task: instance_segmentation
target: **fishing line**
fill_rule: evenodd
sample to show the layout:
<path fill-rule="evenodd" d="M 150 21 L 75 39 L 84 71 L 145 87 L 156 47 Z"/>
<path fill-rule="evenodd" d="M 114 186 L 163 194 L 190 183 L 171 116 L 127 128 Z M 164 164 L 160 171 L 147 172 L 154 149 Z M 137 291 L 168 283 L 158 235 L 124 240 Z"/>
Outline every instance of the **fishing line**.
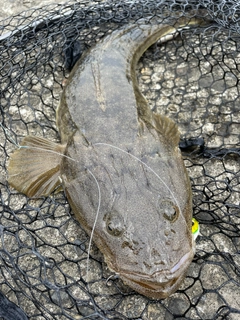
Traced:
<path fill-rule="evenodd" d="M 98 206 L 96 215 L 92 229 L 90 237 L 88 249 L 87 254 L 87 272 L 86 279 L 88 283 L 88 276 L 89 264 L 90 250 L 92 242 L 94 230 L 95 230 L 96 225 L 100 210 L 101 202 L 101 195 L 100 186 L 95 176 L 90 169 L 87 168 L 87 170 L 91 175 L 95 181 L 98 189 Z"/>
<path fill-rule="evenodd" d="M 105 146 L 110 147 L 130 156 L 131 157 L 140 163 L 144 166 L 157 177 L 166 188 L 171 195 L 175 203 L 178 207 L 181 215 L 183 217 L 182 211 L 178 201 L 172 191 L 160 176 L 149 166 L 140 159 L 132 154 L 116 146 L 107 143 L 103 143 L 99 142 L 100 143 L 94 143 L 93 146 Z M 97 179 L 93 173 L 90 169 L 86 168 L 86 169 L 93 178 L 97 186 L 98 192 L 98 205 L 96 214 L 92 229 L 90 236 L 88 249 L 87 252 L 87 268 L 86 277 L 88 283 L 89 269 L 89 262 L 91 245 L 93 240 L 93 236 L 96 225 L 99 215 L 101 203 L 101 193 L 100 186 L 97 180 Z M 46 149 L 38 147 L 30 146 L 24 146 L 19 145 L 16 141 L 14 141 L 8 129 L 6 128 L 0 123 L 1 126 L 6 133 L 7 135 L 13 143 L 15 145 L 19 148 L 30 148 L 38 150 L 46 150 Z M 78 163 L 79 161 L 72 158 L 59 152 L 51 150 L 48 149 L 49 152 L 54 154 L 59 155 L 75 162 Z M 185 218 L 184 221 L 186 223 Z"/>

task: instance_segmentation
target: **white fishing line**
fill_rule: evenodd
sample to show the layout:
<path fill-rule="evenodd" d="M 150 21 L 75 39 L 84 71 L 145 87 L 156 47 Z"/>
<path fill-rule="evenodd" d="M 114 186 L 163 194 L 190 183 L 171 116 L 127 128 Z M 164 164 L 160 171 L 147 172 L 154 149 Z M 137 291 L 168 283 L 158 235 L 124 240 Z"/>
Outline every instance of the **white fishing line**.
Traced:
<path fill-rule="evenodd" d="M 98 206 L 96 215 L 92 229 L 90 237 L 88 249 L 87 254 L 87 270 L 86 279 L 88 283 L 88 278 L 89 262 L 90 252 L 93 236 L 96 225 L 100 210 L 101 202 L 101 193 L 100 186 L 95 176 L 92 172 L 91 170 L 87 169 L 87 170 L 91 175 L 95 181 L 98 189 Z"/>
<path fill-rule="evenodd" d="M 184 219 L 183 214 L 180 205 L 171 189 L 170 189 L 166 183 L 153 169 L 140 159 L 132 154 L 116 146 L 107 143 L 97 142 L 99 143 L 94 143 L 93 146 L 104 146 L 112 148 L 121 152 L 131 157 L 135 160 L 142 164 L 144 166 L 157 177 L 166 188 L 168 190 L 179 209 L 180 214 Z M 87 263 L 86 280 L 88 283 L 89 277 L 89 265 L 90 251 L 93 240 L 93 237 L 97 222 L 99 215 L 101 204 L 101 193 L 100 186 L 97 179 L 93 173 L 90 169 L 86 168 L 86 169 L 93 178 L 97 186 L 98 192 L 98 205 L 96 214 L 92 229 L 90 236 L 88 249 L 87 252 Z M 12 136 L 7 128 L 3 127 L 1 123 L 0 124 L 1 126 L 6 133 L 9 138 L 11 142 L 19 148 L 30 148 L 38 150 L 46 150 L 46 149 L 38 147 L 30 146 L 22 146 L 17 143 L 12 137 Z M 51 150 L 47 150 L 51 153 L 62 156 L 63 157 L 75 162 L 78 163 L 79 161 L 72 158 L 59 152 Z M 186 225 L 186 223 L 185 219 L 182 220 L 184 221 Z"/>

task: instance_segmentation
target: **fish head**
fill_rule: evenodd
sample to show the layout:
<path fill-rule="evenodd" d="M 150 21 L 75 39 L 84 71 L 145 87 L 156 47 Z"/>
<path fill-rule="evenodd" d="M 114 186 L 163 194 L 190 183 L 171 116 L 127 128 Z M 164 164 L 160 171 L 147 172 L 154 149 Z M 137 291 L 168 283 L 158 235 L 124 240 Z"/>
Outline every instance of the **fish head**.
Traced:
<path fill-rule="evenodd" d="M 184 278 L 195 253 L 195 243 L 191 231 L 191 202 L 186 203 L 183 209 L 181 200 L 176 204 L 176 199 L 172 199 L 168 194 L 158 194 L 149 190 L 132 193 L 128 189 L 126 197 L 120 197 L 115 200 L 111 210 L 105 213 L 102 226 L 105 234 L 108 241 L 103 244 L 105 251 L 105 259 L 110 269 L 119 274 L 123 281 L 136 291 L 152 298 L 165 298 L 177 290 Z M 108 254 L 106 248 L 109 247 Z"/>
<path fill-rule="evenodd" d="M 152 298 L 164 298 L 176 291 L 184 278 L 195 253 L 195 246 L 191 230 L 192 226 L 192 200 L 190 183 L 179 151 L 174 159 L 170 158 L 159 159 L 159 155 L 151 156 L 150 160 L 144 159 L 139 161 L 127 155 L 121 155 L 97 150 L 97 148 L 93 148 L 87 156 L 83 156 L 89 152 L 81 150 L 81 159 L 77 164 L 65 159 L 68 164 L 65 166 L 63 178 L 68 199 L 75 214 L 87 232 L 93 235 L 93 240 L 103 254 L 109 269 L 119 275 L 123 281 L 136 291 Z M 77 157 L 69 152 L 71 158 Z M 79 148 L 73 147 L 74 153 Z"/>

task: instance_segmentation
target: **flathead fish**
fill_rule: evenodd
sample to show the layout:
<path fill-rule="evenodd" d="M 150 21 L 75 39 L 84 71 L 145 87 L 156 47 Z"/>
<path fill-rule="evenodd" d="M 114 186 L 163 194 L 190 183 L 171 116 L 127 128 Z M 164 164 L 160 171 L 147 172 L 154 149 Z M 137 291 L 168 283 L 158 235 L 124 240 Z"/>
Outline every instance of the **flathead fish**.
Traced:
<path fill-rule="evenodd" d="M 138 292 L 149 297 L 158 299 L 167 297 L 178 289 L 194 256 L 195 244 L 192 232 L 192 197 L 190 181 L 178 146 L 179 140 L 178 126 L 169 118 L 152 112 L 138 86 L 135 69 L 138 61 L 146 49 L 158 40 L 164 42 L 175 37 L 180 29 L 202 24 L 203 20 L 189 19 L 179 19 L 175 24 L 139 23 L 131 24 L 112 32 L 83 55 L 72 71 L 63 92 L 57 112 L 57 124 L 61 138 L 61 145 L 39 137 L 29 136 L 24 138 L 19 149 L 15 151 L 11 157 L 8 169 L 10 184 L 19 191 L 31 197 L 38 197 L 48 195 L 60 185 L 64 188 L 72 210 L 88 234 L 93 236 L 94 241 L 101 251 L 109 268 L 121 277 L 124 282 Z"/>

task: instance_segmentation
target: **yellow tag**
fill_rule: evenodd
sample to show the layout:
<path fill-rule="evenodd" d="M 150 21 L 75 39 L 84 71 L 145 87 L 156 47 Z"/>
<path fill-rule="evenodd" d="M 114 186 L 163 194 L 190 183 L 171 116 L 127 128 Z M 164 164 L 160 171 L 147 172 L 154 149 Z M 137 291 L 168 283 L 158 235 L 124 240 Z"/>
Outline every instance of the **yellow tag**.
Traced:
<path fill-rule="evenodd" d="M 194 239 L 195 240 L 199 234 L 200 232 L 200 226 L 198 222 L 195 218 L 192 218 L 192 232 Z"/>

